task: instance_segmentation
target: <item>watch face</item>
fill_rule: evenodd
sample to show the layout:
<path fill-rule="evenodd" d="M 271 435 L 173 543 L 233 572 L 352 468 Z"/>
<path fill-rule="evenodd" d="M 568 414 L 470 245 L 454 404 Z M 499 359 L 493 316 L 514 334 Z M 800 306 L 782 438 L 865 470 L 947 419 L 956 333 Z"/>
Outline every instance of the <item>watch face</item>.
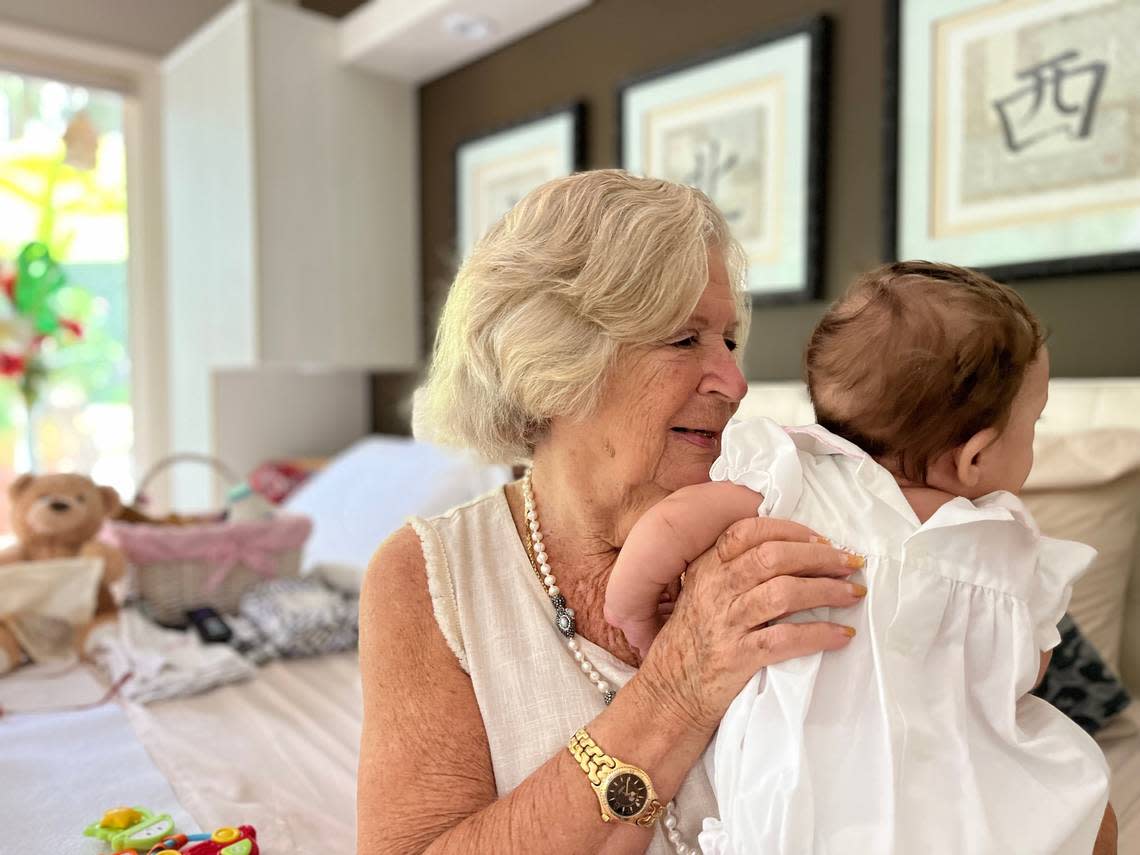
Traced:
<path fill-rule="evenodd" d="M 646 805 L 648 798 L 647 788 L 645 782 L 633 773 L 624 772 L 615 776 L 608 784 L 606 791 L 606 800 L 609 807 L 615 814 L 621 817 L 632 817 L 637 815 Z"/>

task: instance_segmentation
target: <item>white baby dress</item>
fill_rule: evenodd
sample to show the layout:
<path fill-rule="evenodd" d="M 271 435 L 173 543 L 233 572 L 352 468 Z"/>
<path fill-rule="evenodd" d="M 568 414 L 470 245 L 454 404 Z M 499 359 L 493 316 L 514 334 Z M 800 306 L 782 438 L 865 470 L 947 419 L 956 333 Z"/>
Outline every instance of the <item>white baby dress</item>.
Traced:
<path fill-rule="evenodd" d="M 707 756 L 721 819 L 706 819 L 699 844 L 711 855 L 1090 855 L 1106 803 L 1108 771 L 1100 750 L 1089 736 L 1047 702 L 1029 695 L 1039 668 L 1039 654 L 1060 642 L 1056 626 L 1067 606 L 1072 584 L 1096 556 L 1089 546 L 1042 537 L 1020 500 L 1006 492 L 993 493 L 975 501 L 954 498 L 921 525 L 891 475 L 856 446 L 818 426 L 785 429 L 764 418 L 733 423 L 725 430 L 722 453 L 710 475 L 747 486 L 765 495 L 759 514 L 795 520 L 866 558 L 866 567 L 850 578 L 869 587 L 863 605 L 841 610 L 819 609 L 791 617 L 793 621 L 832 620 L 854 626 L 858 632 L 846 649 L 783 662 L 756 674 L 729 707 Z"/>

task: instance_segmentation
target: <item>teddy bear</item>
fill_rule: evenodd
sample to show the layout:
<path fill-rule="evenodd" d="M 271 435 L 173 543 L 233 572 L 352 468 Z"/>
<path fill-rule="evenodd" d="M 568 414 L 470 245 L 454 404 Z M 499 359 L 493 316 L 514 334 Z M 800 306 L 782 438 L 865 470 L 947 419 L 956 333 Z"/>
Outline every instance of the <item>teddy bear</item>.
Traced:
<path fill-rule="evenodd" d="M 96 538 L 106 519 L 118 513 L 121 506 L 119 496 L 113 488 L 98 485 L 87 476 L 76 474 L 51 474 L 42 476 L 22 475 L 10 485 L 11 524 L 18 541 L 8 549 L 0 550 L 0 564 L 75 557 L 98 557 L 104 559 L 93 624 L 115 614 L 117 606 L 110 587 L 124 575 L 126 563 L 123 554 L 113 546 L 100 542 Z M 0 673 L 10 669 L 23 660 L 23 651 L 12 629 L 0 620 Z M 76 645 L 81 646 L 89 626 L 81 629 Z"/>

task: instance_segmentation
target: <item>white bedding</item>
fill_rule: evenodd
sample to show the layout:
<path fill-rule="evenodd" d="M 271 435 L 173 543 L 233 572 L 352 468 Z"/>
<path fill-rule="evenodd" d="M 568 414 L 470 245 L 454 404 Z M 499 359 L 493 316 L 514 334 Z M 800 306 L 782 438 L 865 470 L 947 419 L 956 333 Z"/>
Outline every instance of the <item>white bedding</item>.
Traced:
<path fill-rule="evenodd" d="M 253 682 L 228 686 L 200 697 L 127 709 L 141 740 L 171 784 L 179 800 L 203 828 L 246 822 L 253 824 L 273 855 L 355 851 L 355 774 L 361 719 L 360 677 L 355 653 L 277 663 L 264 667 Z M 1119 855 L 1140 855 L 1140 706 L 1133 705 L 1105 732 L 1101 742 L 1112 769 L 1112 800 L 1120 826 Z M 219 727 L 219 716 L 228 723 Z"/>
<path fill-rule="evenodd" d="M 355 652 L 271 663 L 263 667 L 253 681 L 221 687 L 203 695 L 144 706 L 129 704 L 125 708 L 137 735 L 171 785 L 179 801 L 204 829 L 248 823 L 256 828 L 263 851 L 272 855 L 309 855 L 320 852 L 350 853 L 355 851 L 355 780 L 362 711 L 359 670 Z"/>
<path fill-rule="evenodd" d="M 119 706 L 110 702 L 92 709 L 44 714 L 6 715 L 0 721 L 0 853 L 74 853 L 78 855 L 105 855 L 109 850 L 104 842 L 82 836 L 83 830 L 112 808 L 124 805 L 144 807 L 156 814 L 169 813 L 181 831 L 198 832 L 190 814 L 182 808 L 166 777 L 136 738 L 127 716 Z M 0 688 L 0 704 L 10 709 L 57 708 L 65 702 L 96 702 L 107 690 L 85 668 L 28 667 L 6 678 Z"/>
<path fill-rule="evenodd" d="M 123 801 L 174 813 L 187 826 L 205 829 L 247 823 L 256 826 L 264 850 L 271 855 L 308 855 L 319 852 L 355 852 L 355 781 L 362 712 L 359 669 L 355 652 L 307 659 L 274 662 L 260 669 L 253 681 L 225 686 L 199 696 L 143 706 L 130 703 L 111 704 L 94 711 L 33 719 L 0 719 L 0 823 L 9 831 L 22 828 L 24 837 L 6 837 L 5 845 L 24 839 L 37 844 L 22 851 L 86 852 L 81 826 Z M 1122 713 L 1100 739 L 1113 772 L 1112 799 L 1121 827 L 1119 855 L 1140 855 L 1140 706 Z M 52 838 L 35 836 L 54 829 Z M 50 838 L 57 848 L 40 846 Z"/>

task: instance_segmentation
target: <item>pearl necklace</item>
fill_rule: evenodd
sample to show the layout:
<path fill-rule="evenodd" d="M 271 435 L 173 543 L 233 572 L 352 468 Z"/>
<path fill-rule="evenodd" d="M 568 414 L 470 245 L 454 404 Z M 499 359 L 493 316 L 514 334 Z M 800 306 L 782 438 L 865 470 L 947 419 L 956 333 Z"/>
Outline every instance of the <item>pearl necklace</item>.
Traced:
<path fill-rule="evenodd" d="M 568 608 L 550 566 L 539 524 L 532 487 L 532 469 L 528 466 L 521 483 L 524 501 L 524 510 L 530 536 L 532 568 L 543 585 L 555 611 L 555 626 L 566 639 L 565 644 L 575 661 L 601 694 L 606 705 L 612 702 L 615 692 L 586 656 L 575 636 L 576 628 L 574 609 Z M 671 800 L 666 806 L 663 822 L 667 838 L 678 855 L 700 855 L 699 848 L 687 846 L 681 836 L 674 810 L 674 804 Z"/>

